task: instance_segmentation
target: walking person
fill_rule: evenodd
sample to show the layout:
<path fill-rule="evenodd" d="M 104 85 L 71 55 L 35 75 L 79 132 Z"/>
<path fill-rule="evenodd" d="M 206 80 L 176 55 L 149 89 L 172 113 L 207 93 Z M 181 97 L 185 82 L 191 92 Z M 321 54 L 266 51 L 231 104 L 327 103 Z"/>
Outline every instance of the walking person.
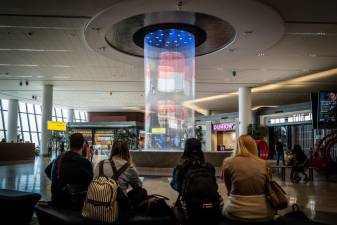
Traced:
<path fill-rule="evenodd" d="M 279 138 L 277 143 L 276 144 L 277 160 L 277 165 L 279 165 L 279 160 L 282 159 L 283 166 L 285 166 L 284 151 L 284 145 L 281 138 Z"/>

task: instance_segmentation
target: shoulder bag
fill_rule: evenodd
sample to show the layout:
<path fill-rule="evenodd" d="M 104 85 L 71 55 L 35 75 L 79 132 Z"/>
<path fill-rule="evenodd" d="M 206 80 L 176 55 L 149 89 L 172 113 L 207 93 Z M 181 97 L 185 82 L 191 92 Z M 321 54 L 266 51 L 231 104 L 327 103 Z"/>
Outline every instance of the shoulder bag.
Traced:
<path fill-rule="evenodd" d="M 266 192 L 267 198 L 269 201 L 273 209 L 280 210 L 288 207 L 288 199 L 286 195 L 286 193 L 280 185 L 275 181 L 273 181 L 270 175 L 269 169 L 267 169 L 267 173 Z"/>

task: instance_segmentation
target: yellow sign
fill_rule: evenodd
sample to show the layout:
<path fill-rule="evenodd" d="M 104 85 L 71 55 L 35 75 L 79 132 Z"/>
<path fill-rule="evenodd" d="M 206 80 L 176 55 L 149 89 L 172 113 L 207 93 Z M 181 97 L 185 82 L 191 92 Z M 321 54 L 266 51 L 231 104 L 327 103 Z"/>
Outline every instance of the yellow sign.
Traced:
<path fill-rule="evenodd" d="M 166 129 L 164 128 L 152 128 L 152 134 L 165 134 L 166 133 Z"/>
<path fill-rule="evenodd" d="M 59 131 L 65 131 L 66 129 L 66 124 L 65 122 L 49 121 L 48 122 L 47 128 L 48 130 Z"/>

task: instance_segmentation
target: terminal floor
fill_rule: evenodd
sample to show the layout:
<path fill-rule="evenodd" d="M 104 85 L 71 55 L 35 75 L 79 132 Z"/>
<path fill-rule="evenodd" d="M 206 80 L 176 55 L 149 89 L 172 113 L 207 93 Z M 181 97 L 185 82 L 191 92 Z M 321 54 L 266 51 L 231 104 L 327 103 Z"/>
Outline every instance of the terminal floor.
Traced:
<path fill-rule="evenodd" d="M 302 182 L 294 184 L 287 180 L 284 182 L 280 181 L 277 174 L 275 174 L 275 178 L 287 192 L 291 203 L 298 203 L 310 218 L 314 220 L 330 224 L 336 224 L 337 216 L 337 181 L 336 177 L 331 177 L 328 182 L 324 177 L 315 174 L 315 181 L 304 183 Z M 44 169 L 52 159 L 40 157 L 38 157 L 33 161 L 22 163 L 0 164 L 0 188 L 24 191 L 40 193 L 43 200 L 50 200 L 50 182 L 44 173 Z M 155 193 L 167 196 L 173 203 L 177 197 L 177 193 L 170 188 L 169 183 L 170 177 L 160 175 L 154 171 L 154 175 L 149 175 L 149 171 L 147 171 L 147 175 L 144 176 L 144 186 L 150 194 Z M 226 200 L 226 189 L 224 184 L 219 179 L 219 191 Z M 283 214 L 291 209 L 286 209 L 279 213 Z M 105 156 L 94 159 L 94 163 L 99 160 Z"/>

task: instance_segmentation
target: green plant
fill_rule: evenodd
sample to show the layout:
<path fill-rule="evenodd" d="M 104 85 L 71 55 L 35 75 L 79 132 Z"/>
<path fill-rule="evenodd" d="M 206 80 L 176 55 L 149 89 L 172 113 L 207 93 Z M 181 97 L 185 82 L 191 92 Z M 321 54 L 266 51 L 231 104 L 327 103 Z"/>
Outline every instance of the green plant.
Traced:
<path fill-rule="evenodd" d="M 202 143 L 200 144 L 204 144 L 205 142 L 203 139 L 203 133 L 202 128 L 201 126 L 197 126 L 195 129 L 195 135 L 197 139 Z"/>
<path fill-rule="evenodd" d="M 136 149 L 137 147 L 137 140 L 136 129 L 117 129 L 115 132 L 114 139 L 117 140 L 121 140 L 125 141 L 128 145 L 129 149 Z"/>
<path fill-rule="evenodd" d="M 250 124 L 248 127 L 247 134 L 251 136 L 255 139 L 261 139 L 267 136 L 268 130 L 268 128 L 264 126 L 258 126 Z"/>

